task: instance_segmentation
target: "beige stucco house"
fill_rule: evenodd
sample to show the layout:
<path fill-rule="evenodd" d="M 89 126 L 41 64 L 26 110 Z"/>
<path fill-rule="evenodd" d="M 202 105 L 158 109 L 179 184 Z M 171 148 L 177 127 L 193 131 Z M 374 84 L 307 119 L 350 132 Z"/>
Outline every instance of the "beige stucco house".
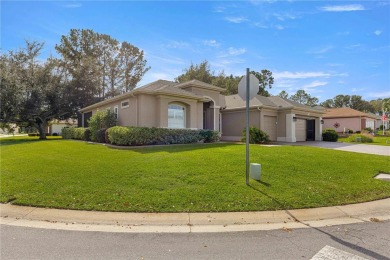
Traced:
<path fill-rule="evenodd" d="M 246 119 L 245 114 L 245 102 L 237 95 L 225 96 L 221 94 L 224 89 L 196 80 L 183 83 L 177 83 L 163 80 L 159 80 L 110 99 L 89 106 L 80 110 L 81 116 L 81 126 L 88 126 L 88 120 L 97 110 L 110 109 L 117 115 L 118 125 L 127 126 L 136 126 L 178 128 L 201 129 L 209 129 L 220 131 L 222 135 L 222 140 L 240 140 L 242 131 L 245 126 Z M 256 96 L 250 102 L 250 125 L 255 126 L 268 133 L 272 141 L 280 141 L 291 142 L 311 140 L 321 140 L 322 127 L 321 122 L 322 110 L 305 106 L 295 102 L 278 97 L 268 97 Z"/>
<path fill-rule="evenodd" d="M 342 133 L 348 130 L 352 130 L 354 132 L 361 131 L 367 128 L 375 129 L 380 126 L 375 125 L 377 122 L 376 115 L 364 113 L 360 111 L 347 107 L 340 108 L 334 108 L 326 109 L 323 117 L 324 123 L 323 127 L 333 129 L 337 132 Z"/>

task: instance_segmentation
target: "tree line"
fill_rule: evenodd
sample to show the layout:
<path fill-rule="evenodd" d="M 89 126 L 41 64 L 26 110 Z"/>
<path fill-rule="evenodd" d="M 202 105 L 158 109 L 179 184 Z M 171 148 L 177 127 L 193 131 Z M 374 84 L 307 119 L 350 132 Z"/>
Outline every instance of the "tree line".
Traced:
<path fill-rule="evenodd" d="M 144 57 L 144 52 L 137 47 L 127 42 L 120 42 L 106 34 L 102 34 L 86 29 L 71 29 L 68 35 L 61 36 L 60 43 L 54 46 L 59 57 L 50 57 L 45 60 L 39 58 L 45 43 L 34 41 L 26 41 L 26 47 L 0 54 L 0 93 L 1 103 L 0 116 L 1 124 L 14 123 L 24 126 L 33 126 L 38 129 L 41 139 L 45 139 L 45 130 L 49 121 L 53 119 L 66 119 L 76 115 L 77 111 L 81 108 L 131 90 L 135 88 L 144 75 L 150 68 L 146 66 L 146 61 Z"/>
<path fill-rule="evenodd" d="M 134 89 L 150 68 L 144 56 L 144 52 L 137 47 L 125 41 L 121 42 L 108 35 L 98 33 L 88 29 L 71 29 L 68 35 L 63 35 L 59 43 L 55 45 L 56 57 L 51 56 L 43 61 L 40 55 L 44 46 L 44 42 L 26 41 L 25 47 L 18 50 L 12 50 L 0 54 L 0 127 L 14 122 L 20 126 L 33 126 L 38 129 L 41 139 L 46 139 L 45 130 L 52 119 L 67 119 L 76 116 L 79 109 Z M 340 107 L 347 106 L 364 112 L 381 113 L 384 108 L 390 111 L 389 98 L 366 101 L 360 96 L 339 95 L 320 104 L 317 98 L 311 96 L 303 90 L 299 90 L 296 94 L 289 96 L 284 90 L 278 95 L 309 106 Z M 199 64 L 192 64 L 173 80 L 180 83 L 195 79 L 223 88 L 225 96 L 238 93 L 238 85 L 241 76 L 227 75 L 224 71 L 216 72 L 212 71 L 207 59 Z M 258 94 L 264 96 L 270 96 L 269 90 L 274 83 L 272 72 L 266 69 L 251 71 L 259 80 L 259 87 Z"/>

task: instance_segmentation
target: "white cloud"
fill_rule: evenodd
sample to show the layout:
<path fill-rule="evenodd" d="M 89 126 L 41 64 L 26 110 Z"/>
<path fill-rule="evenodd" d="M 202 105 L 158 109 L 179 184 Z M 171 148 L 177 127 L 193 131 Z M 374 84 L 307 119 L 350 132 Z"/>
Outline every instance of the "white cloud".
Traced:
<path fill-rule="evenodd" d="M 303 89 L 310 89 L 319 87 L 324 86 L 328 84 L 328 82 L 320 81 L 314 81 L 310 83 L 303 86 Z"/>
<path fill-rule="evenodd" d="M 273 73 L 274 78 L 277 79 L 300 79 L 315 78 L 319 78 L 323 77 L 327 78 L 331 76 L 331 74 L 323 72 L 294 72 L 285 71 L 281 72 L 277 72 Z"/>
<path fill-rule="evenodd" d="M 374 34 L 378 36 L 382 34 L 382 31 L 381 30 L 377 30 L 373 32 L 375 33 Z"/>
<path fill-rule="evenodd" d="M 220 43 L 215 40 L 204 40 L 203 43 L 204 45 L 212 47 L 219 47 L 220 45 Z"/>
<path fill-rule="evenodd" d="M 369 98 L 370 97 L 377 98 L 389 98 L 390 96 L 390 91 L 385 91 L 383 92 L 372 92 L 368 93 Z"/>
<path fill-rule="evenodd" d="M 235 56 L 240 55 L 246 53 L 246 49 L 245 48 L 241 48 L 237 49 L 232 47 L 229 47 L 228 50 L 228 54 L 232 56 Z"/>
<path fill-rule="evenodd" d="M 168 44 L 164 45 L 165 47 L 175 49 L 182 49 L 189 48 L 191 45 L 189 43 L 182 41 L 173 41 L 175 40 L 171 41 Z"/>
<path fill-rule="evenodd" d="M 297 19 L 297 16 L 293 15 L 294 14 L 285 13 L 281 14 L 283 13 L 274 13 L 273 15 L 277 20 L 282 21 L 289 20 L 293 20 Z"/>
<path fill-rule="evenodd" d="M 307 53 L 312 54 L 322 54 L 327 52 L 331 50 L 332 48 L 333 50 L 333 46 L 327 46 L 317 49 L 308 51 Z"/>
<path fill-rule="evenodd" d="M 361 92 L 365 90 L 364 88 L 358 88 L 360 89 L 356 88 L 353 88 L 352 91 L 353 93 L 357 92 Z"/>
<path fill-rule="evenodd" d="M 223 58 L 227 57 L 238 56 L 243 54 L 246 53 L 246 49 L 244 48 L 239 48 L 229 47 L 228 49 L 222 52 L 218 55 L 219 58 Z"/>
<path fill-rule="evenodd" d="M 366 10 L 363 5 L 359 4 L 353 4 L 349 5 L 343 5 L 325 6 L 318 8 L 323 11 L 332 12 L 342 12 L 355 11 L 359 11 Z"/>
<path fill-rule="evenodd" d="M 232 23 L 242 23 L 248 21 L 250 21 L 246 18 L 241 16 L 237 17 L 225 17 L 225 21 L 226 20 Z"/>
<path fill-rule="evenodd" d="M 282 30 L 286 28 L 285 27 L 281 25 L 277 25 L 274 27 L 278 30 Z"/>
<path fill-rule="evenodd" d="M 63 7 L 68 8 L 78 8 L 82 7 L 82 4 L 80 3 L 76 3 L 77 2 L 73 3 L 69 3 L 62 5 Z"/>

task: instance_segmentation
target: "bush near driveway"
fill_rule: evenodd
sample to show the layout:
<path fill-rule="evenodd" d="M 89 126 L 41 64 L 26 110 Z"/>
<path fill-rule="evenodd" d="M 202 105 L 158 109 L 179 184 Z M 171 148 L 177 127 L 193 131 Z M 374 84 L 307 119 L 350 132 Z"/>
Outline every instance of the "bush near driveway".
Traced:
<path fill-rule="evenodd" d="M 324 129 L 322 133 L 322 137 L 323 141 L 336 142 L 337 142 L 337 141 L 339 137 L 336 131 L 332 129 Z"/>
<path fill-rule="evenodd" d="M 367 134 L 354 134 L 348 137 L 349 142 L 353 142 L 366 143 L 372 143 L 373 141 L 373 137 Z"/>

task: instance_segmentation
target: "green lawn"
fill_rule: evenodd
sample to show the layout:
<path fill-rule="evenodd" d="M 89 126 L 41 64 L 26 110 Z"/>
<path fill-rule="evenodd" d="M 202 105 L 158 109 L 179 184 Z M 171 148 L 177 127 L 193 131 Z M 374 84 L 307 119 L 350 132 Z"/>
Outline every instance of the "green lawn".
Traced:
<path fill-rule="evenodd" d="M 293 146 L 281 146 L 271 147 L 255 145 L 251 146 L 251 162 L 262 163 L 262 182 L 251 180 L 249 187 L 245 185 L 245 146 L 238 144 L 204 144 L 126 149 L 114 149 L 106 146 L 76 141 L 57 139 L 39 141 L 35 138 L 24 137 L 0 139 L 1 149 L 1 166 L 0 201 L 21 205 L 29 205 L 45 207 L 110 211 L 151 212 L 197 212 L 220 211 L 256 211 L 316 207 L 361 202 L 390 197 L 390 183 L 372 178 L 380 172 L 390 172 L 390 157 L 345 152 L 313 147 Z"/>
<path fill-rule="evenodd" d="M 390 146 L 390 137 L 388 136 L 374 136 L 373 138 L 373 142 L 371 143 L 365 143 L 363 144 L 379 145 Z M 355 143 L 357 142 L 352 142 L 347 139 L 349 138 L 340 138 L 339 137 L 338 142 Z"/>

